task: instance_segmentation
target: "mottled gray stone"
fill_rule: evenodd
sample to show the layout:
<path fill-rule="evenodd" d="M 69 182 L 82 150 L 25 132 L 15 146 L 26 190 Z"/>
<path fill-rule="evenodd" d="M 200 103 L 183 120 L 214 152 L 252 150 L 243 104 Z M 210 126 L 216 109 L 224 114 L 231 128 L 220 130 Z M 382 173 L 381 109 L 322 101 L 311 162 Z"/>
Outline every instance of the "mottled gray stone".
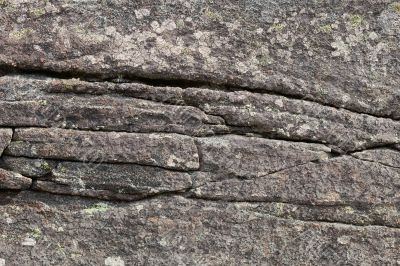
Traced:
<path fill-rule="evenodd" d="M 357 158 L 363 160 L 374 162 L 377 162 L 387 166 L 398 168 L 400 168 L 400 151 L 399 151 L 392 149 L 371 149 L 373 150 L 368 150 L 360 152 L 354 153 L 352 155 Z"/>
<path fill-rule="evenodd" d="M 344 156 L 323 162 L 306 164 L 284 170 L 252 180 L 244 180 L 232 179 L 215 182 L 207 183 L 192 190 L 195 197 L 211 199 L 220 199 L 234 201 L 257 201 L 261 202 L 275 201 L 287 203 L 295 203 L 311 205 L 351 205 L 400 204 L 400 193 L 398 189 L 400 182 L 400 169 L 389 167 L 376 163 L 362 161 L 349 156 Z"/>
<path fill-rule="evenodd" d="M 400 241 L 400 173 L 398 153 L 400 149 L 400 2 L 391 0 L 344 0 L 340 1 L 258 0 L 235 1 L 187 0 L 122 0 L 84 1 L 0 0 L 0 201 L 0 265 L 368 265 L 398 265 Z"/>
<path fill-rule="evenodd" d="M 8 230 L 0 240 L 0 254 L 10 265 L 33 264 L 39 262 L 46 265 L 103 265 L 108 258 L 118 258 L 126 265 L 158 265 L 162 264 L 205 265 L 257 265 L 261 264 L 282 265 L 293 265 L 293 261 L 306 265 L 342 265 L 346 264 L 361 265 L 395 265 L 399 259 L 398 249 L 400 239 L 399 230 L 381 226 L 358 226 L 319 222 L 306 222 L 297 220 L 276 218 L 265 212 L 264 203 L 227 203 L 185 199 L 181 197 L 162 197 L 130 204 L 89 201 L 64 197 L 34 194 L 30 192 L 22 194 L 15 199 L 9 198 L 13 205 L 0 205 L 1 225 Z M 36 245 L 29 247 L 20 245 L 26 237 L 34 238 Z"/>
<path fill-rule="evenodd" d="M 17 157 L 3 156 L 2 158 L 5 166 L 12 171 L 17 172 L 23 175 L 28 177 L 32 177 L 36 178 L 45 176 L 51 173 L 52 169 L 56 168 L 56 162 L 50 160 L 38 159 L 34 159 L 21 157 Z"/>
<path fill-rule="evenodd" d="M 220 137 L 199 138 L 197 141 L 201 150 L 201 171 L 210 172 L 217 177 L 212 179 L 225 178 L 233 177 L 244 178 L 255 178 L 264 176 L 277 171 L 314 161 L 320 161 L 327 160 L 330 155 L 330 149 L 324 145 L 301 143 L 275 140 L 271 140 L 260 138 L 230 135 Z"/>
<path fill-rule="evenodd" d="M 88 162 L 126 162 L 157 166 L 173 169 L 186 170 L 194 170 L 199 168 L 199 160 L 196 146 L 192 138 L 175 134 L 146 134 L 111 132 L 95 132 L 59 129 L 50 129 L 28 128 L 26 129 L 16 129 L 14 139 L 9 146 L 7 150 L 7 154 L 15 156 L 38 157 L 53 159 L 57 159 L 74 160 Z"/>
<path fill-rule="evenodd" d="M 12 129 L 6 129 L 0 128 L 0 156 L 2 155 L 5 148 L 10 144 L 12 137 L 13 134 Z"/>
<path fill-rule="evenodd" d="M 121 131 L 130 132 L 167 132 L 194 135 L 208 135 L 226 133 L 230 129 L 223 125 L 223 119 L 207 115 L 196 107 L 164 104 L 146 100 L 109 95 L 74 95 L 63 93 L 45 93 L 53 88 L 57 89 L 61 80 L 41 80 L 30 78 L 5 77 L 0 84 L 0 91 L 4 92 L 0 100 L 0 107 L 3 111 L 0 115 L 0 126 L 25 127 L 56 127 L 89 130 Z M 96 86 L 86 82 L 81 84 L 79 81 L 70 80 L 64 82 L 67 88 L 73 84 L 78 84 L 84 87 L 90 92 L 94 90 L 94 94 L 104 93 L 101 85 Z M 138 88 L 146 92 L 150 86 L 146 86 L 138 84 L 126 84 L 118 87 L 117 91 L 124 91 L 128 94 Z M 161 98 L 166 89 L 162 89 L 157 95 Z M 113 89 L 106 91 L 110 94 L 114 93 Z M 28 92 L 25 87 L 33 86 Z M 101 88 L 96 91 L 92 86 Z M 38 91 L 37 95 L 31 92 Z M 152 99 L 154 97 L 146 97 Z"/>
<path fill-rule="evenodd" d="M 19 190 L 26 189 L 30 188 L 32 181 L 31 179 L 23 176 L 21 174 L 5 170 L 0 168 L 0 191 L 1 189 L 12 190 Z"/>
<path fill-rule="evenodd" d="M 137 199 L 161 193 L 183 191 L 192 187 L 192 181 L 190 175 L 187 173 L 165 170 L 148 166 L 142 166 L 130 164 L 121 164 L 89 163 L 89 164 L 70 162 L 61 162 L 52 172 L 49 182 L 40 181 L 35 184 L 34 188 L 45 191 L 56 193 L 64 191 L 62 194 L 69 194 L 80 195 L 111 199 Z M 96 194 L 97 190 L 100 193 Z"/>
<path fill-rule="evenodd" d="M 400 139 L 400 122 L 352 112 L 322 105 L 307 101 L 287 98 L 282 96 L 244 92 L 228 92 L 194 88 L 186 89 L 184 96 L 187 102 L 196 106 L 210 114 L 223 117 L 227 125 L 238 127 L 237 131 L 263 134 L 269 136 L 302 141 L 311 141 L 329 144 L 335 147 L 339 151 L 349 151 L 390 144 L 398 143 Z"/>
<path fill-rule="evenodd" d="M 9 67 L 13 66 L 29 69 L 44 69 L 63 72 L 89 73 L 107 77 L 127 76 L 187 80 L 225 84 L 307 98 L 319 102 L 375 115 L 399 118 L 399 79 L 398 50 L 400 14 L 397 7 L 399 2 L 388 0 L 302 1 L 293 0 L 281 1 L 226 1 L 222 2 L 189 0 L 184 3 L 177 1 L 117 1 L 106 3 L 91 1 L 72 1 L 64 0 L 51 3 L 38 0 L 22 1 L 10 1 L 6 0 L 0 18 L 3 23 L 0 40 L 0 64 Z"/>

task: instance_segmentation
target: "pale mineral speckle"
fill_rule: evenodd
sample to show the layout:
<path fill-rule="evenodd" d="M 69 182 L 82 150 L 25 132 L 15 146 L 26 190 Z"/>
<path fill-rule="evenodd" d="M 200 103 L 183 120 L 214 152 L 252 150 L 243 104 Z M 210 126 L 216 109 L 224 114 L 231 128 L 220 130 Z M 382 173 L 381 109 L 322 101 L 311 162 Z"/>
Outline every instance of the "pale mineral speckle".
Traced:
<path fill-rule="evenodd" d="M 283 103 L 282 99 L 279 99 L 275 101 L 275 104 L 280 107 L 282 108 L 283 107 Z"/>
<path fill-rule="evenodd" d="M 341 37 L 337 37 L 335 41 L 331 43 L 331 46 L 336 49 L 332 54 L 333 57 L 343 57 L 346 61 L 350 60 L 350 50 L 348 44 L 347 44 L 343 41 Z"/>
<path fill-rule="evenodd" d="M 5 259 L 1 258 L 0 259 L 0 266 L 5 266 L 6 264 L 6 263 Z"/>
<path fill-rule="evenodd" d="M 344 245 L 346 245 L 350 243 L 351 239 L 349 236 L 344 235 L 344 236 L 339 237 L 337 240 L 338 243 Z"/>
<path fill-rule="evenodd" d="M 144 19 L 142 18 L 146 17 L 150 15 L 150 10 L 145 8 L 141 8 L 143 9 L 135 10 L 135 15 L 137 19 Z"/>
<path fill-rule="evenodd" d="M 373 32 L 370 32 L 368 36 L 369 36 L 369 39 L 374 40 L 376 40 L 379 36 L 378 37 L 377 33 Z"/>
<path fill-rule="evenodd" d="M 200 53 L 204 58 L 208 58 L 211 52 L 211 49 L 208 47 L 204 46 L 200 46 L 198 49 Z"/>
<path fill-rule="evenodd" d="M 26 237 L 22 242 L 21 245 L 24 246 L 34 246 L 36 245 L 36 241 L 35 239 L 30 237 Z"/>
<path fill-rule="evenodd" d="M 259 35 L 260 35 L 265 31 L 261 28 L 257 28 L 259 29 L 256 29 L 256 33 Z"/>
<path fill-rule="evenodd" d="M 112 257 L 107 257 L 104 262 L 106 266 L 125 266 L 125 263 L 122 258 L 118 256 L 119 257 L 115 257 L 111 256 Z"/>

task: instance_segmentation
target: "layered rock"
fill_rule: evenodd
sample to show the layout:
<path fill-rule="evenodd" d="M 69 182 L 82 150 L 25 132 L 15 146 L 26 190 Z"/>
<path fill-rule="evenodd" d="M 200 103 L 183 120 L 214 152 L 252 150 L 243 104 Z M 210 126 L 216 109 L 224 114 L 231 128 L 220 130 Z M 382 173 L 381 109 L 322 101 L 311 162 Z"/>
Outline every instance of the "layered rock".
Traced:
<path fill-rule="evenodd" d="M 38 0 L 20 1 L 0 0 L 0 265 L 366 265 L 399 265 L 400 230 L 400 115 L 399 110 L 400 2 L 388 0 L 304 1 L 200 1 L 125 1 L 44 1 Z"/>
<path fill-rule="evenodd" d="M 9 264 L 34 264 L 39 261 L 44 264 L 101 264 L 116 260 L 120 265 L 145 264 L 204 264 L 225 265 L 262 264 L 266 262 L 273 264 L 290 265 L 294 260 L 306 265 L 319 264 L 392 264 L 398 260 L 399 230 L 375 225 L 364 227 L 321 222 L 308 222 L 274 217 L 266 212 L 264 203 L 228 203 L 186 199 L 181 197 L 165 197 L 127 204 L 120 203 L 114 204 L 55 196 L 39 195 L 31 193 L 22 193 L 13 201 L 14 209 L 9 205 L 0 205 L 1 226 L 14 234 L 6 233 L 0 242 L 1 257 Z M 14 256 L 15 252 L 21 255 Z"/>

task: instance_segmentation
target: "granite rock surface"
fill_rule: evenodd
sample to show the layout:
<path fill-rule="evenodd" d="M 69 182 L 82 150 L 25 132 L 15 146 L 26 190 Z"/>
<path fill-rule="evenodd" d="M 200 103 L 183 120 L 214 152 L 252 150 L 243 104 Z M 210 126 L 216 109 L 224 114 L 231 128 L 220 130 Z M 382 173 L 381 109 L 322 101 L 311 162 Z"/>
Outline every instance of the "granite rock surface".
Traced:
<path fill-rule="evenodd" d="M 400 265 L 400 2 L 391 0 L 248 0 L 244 1 L 178 0 L 106 0 L 102 1 L 52 0 L 0 0 L 0 265 Z"/>

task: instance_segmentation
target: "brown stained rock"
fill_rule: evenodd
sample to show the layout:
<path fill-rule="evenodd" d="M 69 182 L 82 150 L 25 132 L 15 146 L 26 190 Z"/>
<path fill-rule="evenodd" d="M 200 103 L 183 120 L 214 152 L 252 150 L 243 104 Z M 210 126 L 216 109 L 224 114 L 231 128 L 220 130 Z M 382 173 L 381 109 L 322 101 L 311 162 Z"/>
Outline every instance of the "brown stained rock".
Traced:
<path fill-rule="evenodd" d="M 400 169 L 389 167 L 376 163 L 362 161 L 349 156 L 337 157 L 324 162 L 307 164 L 281 171 L 252 180 L 240 180 L 234 179 L 217 182 L 207 183 L 193 190 L 194 197 L 210 199 L 220 199 L 232 201 L 250 201 L 296 203 L 310 205 L 362 205 L 366 206 L 380 204 L 400 204 L 400 193 L 398 189 L 400 182 Z"/>
<path fill-rule="evenodd" d="M 0 169 L 0 190 L 18 190 L 29 189 L 32 182 L 33 181 L 29 178 L 25 177 L 20 174 L 2 169 Z"/>
<path fill-rule="evenodd" d="M 25 129 L 16 129 L 14 139 L 9 146 L 7 150 L 7 155 L 31 157 L 37 157 L 53 159 L 76 160 L 86 162 L 111 162 L 115 163 L 120 162 L 136 163 L 140 164 L 157 166 L 171 169 L 184 170 L 194 170 L 199 168 L 199 159 L 196 146 L 192 138 L 175 134 L 147 134 L 107 132 L 95 132 L 59 129 L 48 129 L 29 128 Z"/>

